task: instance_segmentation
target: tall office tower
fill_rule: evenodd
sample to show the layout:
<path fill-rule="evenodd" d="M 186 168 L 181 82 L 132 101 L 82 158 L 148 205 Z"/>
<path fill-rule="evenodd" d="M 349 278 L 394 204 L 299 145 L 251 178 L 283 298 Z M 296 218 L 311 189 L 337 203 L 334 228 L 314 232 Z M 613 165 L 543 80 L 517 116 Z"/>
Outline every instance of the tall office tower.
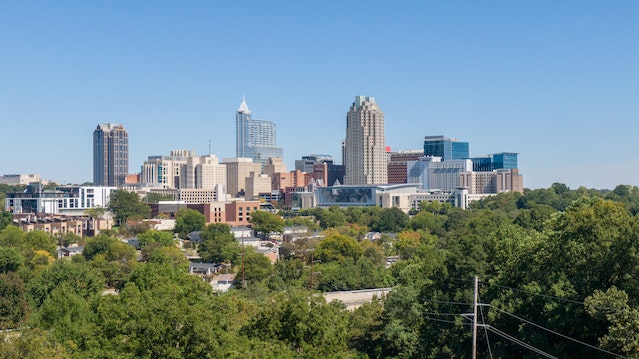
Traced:
<path fill-rule="evenodd" d="M 243 96 L 242 102 L 236 114 L 236 158 L 251 158 L 255 162 L 264 165 L 269 158 L 283 158 L 283 149 L 280 147 L 276 147 L 276 125 L 271 121 L 252 119 L 250 111 Z"/>
<path fill-rule="evenodd" d="M 424 156 L 433 156 L 440 157 L 444 160 L 452 160 L 465 159 L 469 158 L 469 143 L 457 141 L 455 138 L 449 138 L 445 136 L 425 136 L 424 143 Z"/>
<path fill-rule="evenodd" d="M 127 132 L 121 124 L 111 123 L 99 124 L 93 133 L 93 183 L 97 186 L 116 186 L 123 183 L 128 173 L 129 168 L 128 157 L 128 136 Z"/>
<path fill-rule="evenodd" d="M 388 180 L 387 171 L 387 158 L 384 131 L 384 115 L 373 97 L 356 96 L 355 101 L 350 108 L 347 117 L 344 160 L 345 168 L 345 185 L 386 184 Z"/>

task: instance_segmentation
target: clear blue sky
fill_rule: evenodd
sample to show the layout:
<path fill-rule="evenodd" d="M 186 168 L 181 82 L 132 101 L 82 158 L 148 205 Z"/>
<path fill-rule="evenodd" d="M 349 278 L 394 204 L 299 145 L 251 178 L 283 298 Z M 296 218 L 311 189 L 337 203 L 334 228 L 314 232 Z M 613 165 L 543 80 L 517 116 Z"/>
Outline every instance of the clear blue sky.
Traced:
<path fill-rule="evenodd" d="M 0 1 L 0 174 L 40 173 L 44 178 L 67 184 L 92 181 L 92 133 L 98 123 L 121 122 L 129 132 L 130 172 L 137 172 L 148 155 L 167 155 L 171 149 L 194 149 L 199 155 L 208 153 L 209 139 L 218 158 L 235 156 L 235 113 L 244 94 L 254 117 L 277 123 L 277 144 L 284 148 L 285 163 L 292 170 L 295 159 L 310 153 L 331 154 L 341 164 L 340 143 L 345 134 L 345 114 L 356 95 L 374 96 L 385 114 L 386 142 L 394 150 L 421 149 L 424 135 L 444 135 L 469 142 L 471 157 L 500 152 L 518 152 L 525 188 L 545 188 L 558 181 L 571 187 L 612 188 L 619 184 L 639 185 L 639 1 L 165 1 Z"/>

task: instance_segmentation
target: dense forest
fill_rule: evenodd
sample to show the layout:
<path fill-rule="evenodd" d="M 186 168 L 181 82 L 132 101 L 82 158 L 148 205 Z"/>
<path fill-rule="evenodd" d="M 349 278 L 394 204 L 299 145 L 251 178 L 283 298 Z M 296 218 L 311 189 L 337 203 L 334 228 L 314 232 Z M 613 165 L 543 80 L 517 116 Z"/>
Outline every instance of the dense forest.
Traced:
<path fill-rule="evenodd" d="M 472 318 L 476 276 L 478 280 L 477 358 L 607 358 L 622 357 L 639 358 L 639 187 L 621 185 L 610 192 L 583 188 L 572 190 L 559 182 L 546 189 L 526 190 L 522 193 L 504 193 L 473 203 L 469 211 L 435 203 L 425 204 L 409 215 L 395 208 L 362 207 L 315 209 L 254 216 L 254 227 L 261 235 L 294 225 L 305 226 L 322 234 L 298 239 L 282 246 L 282 258 L 273 265 L 259 253 L 242 248 L 224 224 L 206 224 L 195 211 L 183 210 L 178 215 L 175 234 L 126 225 L 93 238 L 51 237 L 42 232 L 25 233 L 11 225 L 11 214 L 0 212 L 0 358 L 471 358 L 473 345 Z M 238 272 L 241 265 L 244 279 L 237 275 L 235 289 L 217 294 L 201 277 L 187 274 L 189 262 L 175 243 L 175 235 L 182 237 L 192 229 L 201 229 L 202 242 L 194 250 L 205 260 L 228 263 L 227 270 Z M 341 302 L 326 303 L 321 292 L 392 287 L 391 293 L 349 312 Z M 83 254 L 56 260 L 56 246 L 78 243 L 84 246 Z M 120 240 L 131 233 L 137 234 L 142 248 L 140 252 Z M 122 224 L 137 213 L 124 213 L 112 207 Z M 134 211 L 146 213 L 142 205 Z M 381 236 L 366 236 L 377 231 Z"/>

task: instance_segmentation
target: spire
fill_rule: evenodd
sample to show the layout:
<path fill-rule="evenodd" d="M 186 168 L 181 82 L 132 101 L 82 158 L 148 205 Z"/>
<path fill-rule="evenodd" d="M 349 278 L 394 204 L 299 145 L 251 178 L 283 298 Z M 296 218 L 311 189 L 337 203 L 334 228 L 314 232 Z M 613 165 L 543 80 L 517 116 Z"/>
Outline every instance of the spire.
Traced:
<path fill-rule="evenodd" d="M 248 107 L 245 100 L 244 95 L 242 97 L 242 104 L 241 102 L 239 109 L 236 111 L 239 113 L 251 114 L 251 112 Z"/>

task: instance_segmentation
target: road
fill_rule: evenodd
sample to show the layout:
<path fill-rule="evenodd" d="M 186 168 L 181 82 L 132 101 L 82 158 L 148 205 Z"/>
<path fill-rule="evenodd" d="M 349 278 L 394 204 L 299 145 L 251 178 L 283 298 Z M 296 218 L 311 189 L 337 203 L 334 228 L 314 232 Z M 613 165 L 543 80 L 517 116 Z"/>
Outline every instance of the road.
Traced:
<path fill-rule="evenodd" d="M 358 290 L 350 291 L 328 292 L 322 293 L 327 302 L 332 302 L 330 301 L 336 300 L 340 301 L 345 304 L 348 310 L 353 310 L 355 309 L 364 303 L 372 301 L 374 296 L 380 297 L 384 296 L 391 291 L 391 288 L 376 288 L 372 289 Z"/>

